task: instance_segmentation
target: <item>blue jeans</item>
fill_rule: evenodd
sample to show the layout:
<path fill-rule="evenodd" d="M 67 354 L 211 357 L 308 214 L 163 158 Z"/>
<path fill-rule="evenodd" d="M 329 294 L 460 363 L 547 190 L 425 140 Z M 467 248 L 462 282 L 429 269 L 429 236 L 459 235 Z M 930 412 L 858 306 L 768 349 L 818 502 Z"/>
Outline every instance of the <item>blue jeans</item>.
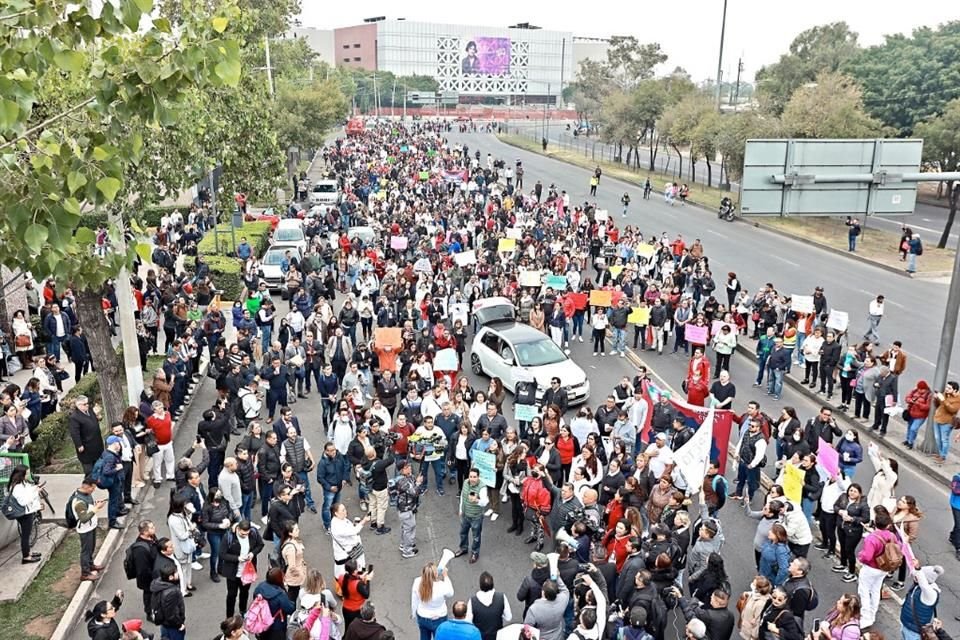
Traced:
<path fill-rule="evenodd" d="M 801 508 L 808 521 L 808 522 L 812 522 L 813 511 L 814 511 L 816 505 L 816 501 L 808 498 L 802 498 L 801 503 Z"/>
<path fill-rule="evenodd" d="M 913 274 L 916 270 L 916 253 L 909 252 L 907 258 L 908 258 L 907 263 L 907 271 Z"/>
<path fill-rule="evenodd" d="M 261 504 L 261 516 L 265 517 L 268 514 L 269 504 L 273 496 L 273 482 L 267 482 L 265 478 L 261 477 L 259 480 L 259 485 Z"/>
<path fill-rule="evenodd" d="M 433 469 L 438 490 L 442 490 L 443 486 L 443 482 L 446 476 L 446 467 L 445 460 L 441 459 L 426 463 L 427 468 L 424 469 L 423 473 L 424 481 L 423 486 L 424 490 L 428 488 L 429 468 Z"/>
<path fill-rule="evenodd" d="M 47 345 L 47 353 L 55 356 L 58 362 L 61 358 L 61 342 L 59 338 L 55 337 L 50 339 Z"/>
<path fill-rule="evenodd" d="M 901 640 L 920 640 L 921 636 L 917 633 L 910 630 L 901 625 Z"/>
<path fill-rule="evenodd" d="M 840 467 L 847 479 L 852 480 L 855 473 L 856 465 L 849 465 L 841 464 Z"/>
<path fill-rule="evenodd" d="M 296 474 L 299 480 L 304 486 L 304 495 L 306 503 L 308 507 L 315 507 L 315 503 L 312 497 L 310 486 L 310 482 L 309 473 L 302 471 Z"/>
<path fill-rule="evenodd" d="M 242 499 L 240 512 L 241 514 L 241 518 L 248 521 L 252 521 L 252 508 L 255 496 L 253 492 L 242 494 Z"/>
<path fill-rule="evenodd" d="M 750 469 L 746 464 L 741 463 L 738 467 L 735 495 L 743 495 L 743 490 L 745 483 L 748 490 L 748 498 L 751 498 L 757 491 L 759 487 L 760 475 L 760 471 L 759 467 Z"/>
<path fill-rule="evenodd" d="M 756 384 L 759 385 L 763 382 L 763 378 L 766 366 L 768 355 L 759 355 L 758 358 L 758 371 L 756 380 Z"/>
<path fill-rule="evenodd" d="M 856 247 L 857 236 L 853 235 L 848 235 L 848 250 L 852 252 L 855 251 Z"/>
<path fill-rule="evenodd" d="M 332 518 L 330 511 L 330 509 L 334 503 L 337 496 L 338 496 L 339 492 L 335 492 L 324 489 L 323 492 L 323 503 L 321 511 L 321 515 L 324 528 L 328 530 L 330 529 Z"/>
<path fill-rule="evenodd" d="M 776 398 L 779 398 L 782 394 L 784 371 L 779 369 L 768 369 L 768 392 Z"/>
<path fill-rule="evenodd" d="M 351 223 L 351 218 L 349 214 L 345 215 L 341 214 L 341 225 L 343 230 L 349 230 Z"/>
<path fill-rule="evenodd" d="M 222 540 L 224 534 L 221 532 L 207 531 L 207 539 L 210 546 L 209 551 L 211 555 L 210 559 L 210 575 L 212 576 L 217 574 L 217 568 L 219 564 L 219 552 Z"/>
<path fill-rule="evenodd" d="M 612 330 L 612 341 L 613 343 L 612 352 L 625 352 L 625 347 L 626 333 L 625 329 L 613 327 Z"/>
<path fill-rule="evenodd" d="M 797 336 L 796 352 L 797 354 L 797 361 L 800 366 L 804 366 L 805 363 L 805 359 L 803 354 L 802 347 L 807 335 L 798 331 Z"/>
<path fill-rule="evenodd" d="M 417 624 L 419 629 L 419 636 L 420 640 L 433 640 L 436 634 L 438 628 L 446 619 L 446 617 L 431 619 L 422 617 L 418 614 L 416 617 Z"/>
<path fill-rule="evenodd" d="M 160 637 L 164 640 L 185 640 L 187 632 L 165 626 L 161 626 L 160 631 Z"/>
<path fill-rule="evenodd" d="M 272 327 L 268 325 L 261 325 L 261 331 L 262 335 L 261 340 L 262 348 L 264 352 L 268 351 L 270 348 L 272 336 Z"/>
<path fill-rule="evenodd" d="M 577 311 L 572 318 L 572 335 L 578 337 L 582 338 L 583 334 L 584 323 L 585 315 L 583 311 Z"/>
<path fill-rule="evenodd" d="M 460 535 L 459 548 L 465 550 L 469 549 L 472 554 L 478 554 L 480 549 L 483 518 L 482 514 L 475 518 L 469 518 L 466 516 L 461 516 L 460 521 Z M 468 547 L 468 539 L 472 532 L 472 547 Z"/>
<path fill-rule="evenodd" d="M 910 446 L 914 445 L 918 432 L 926 419 L 924 418 L 911 418 L 908 424 L 906 439 L 906 441 Z"/>
<path fill-rule="evenodd" d="M 119 513 L 123 506 L 123 493 L 124 477 L 122 473 L 118 473 L 115 477 L 113 485 L 108 490 L 108 520 L 111 525 L 115 523 L 120 516 Z"/>
<path fill-rule="evenodd" d="M 939 423 L 935 423 L 936 430 L 935 434 L 938 451 L 940 456 L 945 459 L 948 454 L 950 446 L 950 435 L 952 427 L 950 423 L 943 424 Z"/>

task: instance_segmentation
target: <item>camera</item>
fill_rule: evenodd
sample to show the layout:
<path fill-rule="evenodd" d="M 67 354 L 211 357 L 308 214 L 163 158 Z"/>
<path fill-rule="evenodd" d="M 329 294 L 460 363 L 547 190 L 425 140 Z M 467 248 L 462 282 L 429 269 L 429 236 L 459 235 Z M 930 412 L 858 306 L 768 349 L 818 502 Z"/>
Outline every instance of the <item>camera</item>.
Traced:
<path fill-rule="evenodd" d="M 392 432 L 389 432 L 382 434 L 383 443 L 391 445 L 399 441 L 401 437 L 401 433 Z"/>

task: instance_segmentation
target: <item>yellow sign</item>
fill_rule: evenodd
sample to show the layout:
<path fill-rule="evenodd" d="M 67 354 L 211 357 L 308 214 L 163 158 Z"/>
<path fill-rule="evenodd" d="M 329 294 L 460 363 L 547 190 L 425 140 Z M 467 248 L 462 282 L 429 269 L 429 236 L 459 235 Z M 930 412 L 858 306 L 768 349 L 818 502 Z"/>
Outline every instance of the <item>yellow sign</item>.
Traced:
<path fill-rule="evenodd" d="M 510 252 L 515 250 L 516 246 L 516 238 L 500 238 L 498 245 L 498 252 Z"/>
<path fill-rule="evenodd" d="M 639 257 L 648 258 L 654 255 L 655 249 L 652 245 L 646 244 L 642 244 L 637 247 L 636 252 Z"/>
<path fill-rule="evenodd" d="M 802 490 L 804 482 L 805 472 L 798 467 L 790 463 L 786 463 L 784 468 L 783 487 L 785 497 L 796 504 L 800 504 L 802 497 Z"/>
<path fill-rule="evenodd" d="M 613 265 L 609 267 L 610 274 L 615 278 L 618 277 L 624 268 L 622 265 Z"/>
<path fill-rule="evenodd" d="M 628 317 L 628 322 L 642 326 L 649 324 L 650 315 L 650 311 L 649 307 L 634 307 Z"/>
<path fill-rule="evenodd" d="M 609 290 L 599 290 L 595 289 L 590 291 L 589 303 L 591 306 L 610 307 L 612 303 L 612 292 Z"/>

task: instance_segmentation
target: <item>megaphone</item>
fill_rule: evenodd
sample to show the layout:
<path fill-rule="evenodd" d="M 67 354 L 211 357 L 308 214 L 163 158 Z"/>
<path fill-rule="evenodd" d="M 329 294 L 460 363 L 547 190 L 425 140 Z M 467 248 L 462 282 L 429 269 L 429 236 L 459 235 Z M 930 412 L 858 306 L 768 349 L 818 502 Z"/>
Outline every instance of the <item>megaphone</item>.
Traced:
<path fill-rule="evenodd" d="M 437 569 L 438 575 L 443 572 L 449 562 L 454 556 L 454 552 L 448 548 L 444 548 L 442 552 L 441 557 L 437 565 Z"/>
<path fill-rule="evenodd" d="M 557 543 L 566 545 L 572 550 L 576 550 L 579 545 L 576 539 L 564 529 L 560 529 L 555 534 L 555 539 Z"/>
<path fill-rule="evenodd" d="M 550 570 L 550 575 L 552 579 L 557 579 L 559 576 L 558 564 L 559 558 L 559 554 L 554 552 L 554 553 L 547 554 Z"/>

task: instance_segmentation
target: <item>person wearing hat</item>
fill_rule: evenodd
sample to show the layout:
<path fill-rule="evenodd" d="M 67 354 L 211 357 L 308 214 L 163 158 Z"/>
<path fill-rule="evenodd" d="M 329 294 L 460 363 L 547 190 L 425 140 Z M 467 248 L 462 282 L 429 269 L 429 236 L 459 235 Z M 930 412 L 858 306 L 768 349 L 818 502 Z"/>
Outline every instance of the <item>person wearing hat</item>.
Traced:
<path fill-rule="evenodd" d="M 100 486 L 108 491 L 108 515 L 109 527 L 115 529 L 122 529 L 124 524 L 119 518 L 130 512 L 124 508 L 123 499 L 124 471 L 121 455 L 123 439 L 115 435 L 111 435 L 106 438 L 106 448 L 101 455 L 102 465 L 102 478 L 98 479 Z"/>
<path fill-rule="evenodd" d="M 396 505 L 401 526 L 400 537 L 400 551 L 403 558 L 407 559 L 416 556 L 418 552 L 416 544 L 416 515 L 425 478 L 421 476 L 414 481 L 411 464 L 406 460 L 402 459 L 397 461 L 396 466 L 399 476 L 396 483 L 397 495 Z"/>
<path fill-rule="evenodd" d="M 907 593 L 904 598 L 900 613 L 901 635 L 903 640 L 920 640 L 922 635 L 921 630 L 923 626 L 932 623 L 936 615 L 936 609 L 940 599 L 941 587 L 935 582 L 944 573 L 944 569 L 941 565 L 924 566 L 912 571 L 915 583 Z"/>
<path fill-rule="evenodd" d="M 543 584 L 550 578 L 550 573 L 548 559 L 546 555 L 540 552 L 534 551 L 529 556 L 534 568 L 529 575 L 525 576 L 517 592 L 517 600 L 524 605 L 523 615 L 525 616 L 531 605 L 541 596 Z"/>

